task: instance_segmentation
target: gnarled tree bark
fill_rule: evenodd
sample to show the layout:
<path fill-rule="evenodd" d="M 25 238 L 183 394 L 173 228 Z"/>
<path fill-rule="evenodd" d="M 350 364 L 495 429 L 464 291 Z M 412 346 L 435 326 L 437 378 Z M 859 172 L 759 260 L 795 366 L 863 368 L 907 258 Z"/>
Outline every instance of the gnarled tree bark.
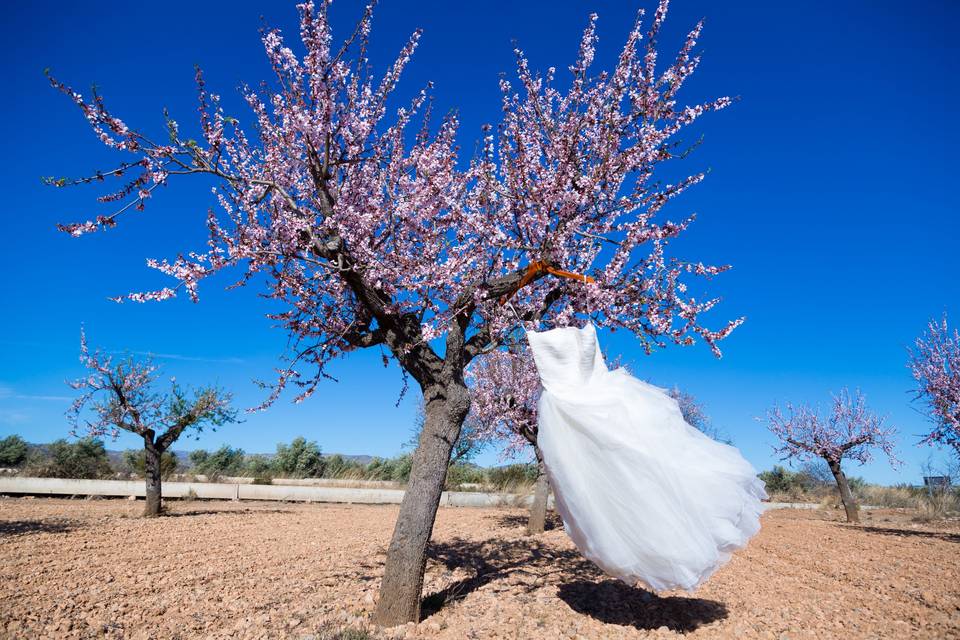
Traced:
<path fill-rule="evenodd" d="M 836 481 L 840 492 L 841 500 L 844 506 L 848 523 L 859 523 L 859 508 L 855 501 L 851 491 L 846 477 L 838 461 L 827 459 L 829 467 Z"/>
<path fill-rule="evenodd" d="M 422 589 L 427 549 L 446 476 L 452 449 L 458 437 L 469 408 L 469 392 L 461 376 L 444 384 L 432 385 L 423 389 L 425 402 L 425 420 L 417 448 L 413 455 L 411 473 L 388 551 L 378 606 L 374 618 L 375 623 L 384 626 L 393 626 L 411 621 L 419 621 Z"/>
<path fill-rule="evenodd" d="M 550 489 L 549 479 L 547 475 L 546 470 L 539 448 L 535 448 L 538 468 L 538 474 L 535 486 L 534 498 L 530 510 L 527 528 L 527 533 L 531 535 L 539 534 L 544 532 L 545 526 L 548 500 Z"/>
<path fill-rule="evenodd" d="M 153 441 L 152 434 L 144 437 L 144 446 L 145 460 L 144 472 L 146 487 L 145 495 L 146 501 L 144 512 L 144 517 L 158 517 L 162 511 L 161 470 L 161 457 L 163 452 Z"/>

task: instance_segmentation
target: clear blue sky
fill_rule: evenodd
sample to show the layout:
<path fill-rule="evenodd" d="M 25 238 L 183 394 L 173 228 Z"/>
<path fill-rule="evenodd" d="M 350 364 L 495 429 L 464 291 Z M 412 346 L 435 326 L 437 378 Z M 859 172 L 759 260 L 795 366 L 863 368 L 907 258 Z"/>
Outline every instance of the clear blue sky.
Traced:
<path fill-rule="evenodd" d="M 845 385 L 864 389 L 871 406 L 900 428 L 900 456 L 907 462 L 898 473 L 879 462 L 851 472 L 879 482 L 917 481 L 921 464 L 932 451 L 914 445 L 928 424 L 911 401 L 905 350 L 929 318 L 947 311 L 960 323 L 960 290 L 955 263 L 960 228 L 956 184 L 958 43 L 952 31 L 960 18 L 960 4 L 950 2 L 718 2 L 675 0 L 661 44 L 668 55 L 699 17 L 706 17 L 702 66 L 682 97 L 690 101 L 725 94 L 743 97 L 733 108 L 704 120 L 705 144 L 687 161 L 691 171 L 709 166 L 709 179 L 674 202 L 672 217 L 696 210 L 700 219 L 671 249 L 676 256 L 735 266 L 711 285 L 725 299 L 714 320 L 746 314 L 748 322 L 723 344 L 725 358 L 716 361 L 705 347 L 671 348 L 645 358 L 628 335 L 606 340 L 608 352 L 622 354 L 637 374 L 665 386 L 679 384 L 701 398 L 711 415 L 759 469 L 771 466 L 770 436 L 756 419 L 775 401 L 829 402 L 829 392 Z M 18 432 L 31 441 L 47 441 L 65 435 L 66 379 L 78 375 L 78 332 L 83 323 L 92 342 L 110 349 L 156 352 L 168 373 L 189 382 L 216 381 L 234 391 L 241 406 L 254 406 L 262 397 L 250 379 L 269 379 L 287 337 L 263 317 L 269 306 L 252 289 L 224 292 L 225 279 L 204 283 L 199 305 L 181 299 L 153 305 L 114 305 L 107 296 L 164 285 L 164 277 L 146 268 L 143 261 L 202 246 L 205 210 L 214 204 L 203 182 L 173 182 L 143 215 L 132 215 L 117 229 L 76 240 L 54 231 L 54 223 L 93 217 L 94 191 L 45 189 L 41 175 L 79 175 L 110 166 L 115 157 L 99 145 L 73 105 L 49 88 L 41 72 L 47 67 L 80 90 L 97 83 L 114 111 L 131 124 L 160 132 L 164 105 L 186 128 L 195 114 L 192 64 L 202 64 L 210 86 L 241 121 L 247 116 L 235 88 L 270 77 L 257 35 L 261 17 L 295 37 L 293 2 L 170 2 L 163 3 L 13 4 L 4 11 L 2 62 L 7 96 L 0 104 L 4 150 L 0 186 L 4 195 L 0 333 L 0 436 Z M 624 40 L 637 5 L 628 2 L 412 3 L 384 0 L 374 20 L 373 62 L 385 65 L 416 26 L 426 32 L 400 91 L 410 95 L 432 79 L 438 109 L 460 109 L 463 147 L 471 148 L 481 125 L 498 117 L 498 73 L 512 71 L 511 39 L 519 40 L 536 68 L 565 67 L 572 61 L 589 12 L 599 13 L 600 63 L 609 65 Z M 328 384 L 302 406 L 283 401 L 243 423 L 180 446 L 212 448 L 226 442 L 261 453 L 300 434 L 316 439 L 326 451 L 394 455 L 409 435 L 415 393 L 395 408 L 401 378 L 372 352 L 356 354 L 334 367 L 342 382 Z M 347 35 L 361 5 L 340 0 L 332 11 L 339 35 Z M 128 437 L 114 447 L 137 446 Z"/>

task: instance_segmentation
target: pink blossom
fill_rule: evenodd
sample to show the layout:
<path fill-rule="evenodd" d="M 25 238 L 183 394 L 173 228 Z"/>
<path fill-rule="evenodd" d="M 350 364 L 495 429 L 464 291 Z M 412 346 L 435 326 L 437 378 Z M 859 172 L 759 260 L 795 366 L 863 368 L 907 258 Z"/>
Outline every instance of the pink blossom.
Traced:
<path fill-rule="evenodd" d="M 814 457 L 824 459 L 829 462 L 838 463 L 843 459 L 852 459 L 863 465 L 872 459 L 872 450 L 878 448 L 887 456 L 892 465 L 898 463 L 894 453 L 895 428 L 884 426 L 885 419 L 868 411 L 864 397 L 858 390 L 852 398 L 845 388 L 834 399 L 831 411 L 827 416 L 821 416 L 819 412 L 805 405 L 786 404 L 786 413 L 776 406 L 768 414 L 768 428 L 782 443 L 774 449 L 786 459 L 791 458 L 806 459 Z"/>
<path fill-rule="evenodd" d="M 568 75 L 534 73 L 522 51 L 516 50 L 516 82 L 501 81 L 501 122 L 485 131 L 477 155 L 467 163 L 459 156 L 457 116 L 431 121 L 429 85 L 398 109 L 394 92 L 420 40 L 414 32 L 382 77 L 374 78 L 367 56 L 372 8 L 367 9 L 350 40 L 334 48 L 325 2 L 300 4 L 300 57 L 277 30 L 267 30 L 261 40 L 275 79 L 244 92 L 252 125 L 245 129 L 222 109 L 218 95 L 208 92 L 201 70 L 196 69 L 200 141 L 184 139 L 177 122 L 166 116 L 169 141 L 160 144 L 111 114 L 98 94 L 88 100 L 53 78 L 50 82 L 76 103 L 103 143 L 137 158 L 111 171 L 57 186 L 132 174 L 101 202 L 125 204 L 94 221 L 61 226 L 73 236 L 114 225 L 124 212 L 144 209 L 155 188 L 179 176 L 200 174 L 216 178 L 219 212 L 207 215 L 208 248 L 151 264 L 180 282 L 177 286 L 126 297 L 137 302 L 170 298 L 181 285 L 196 300 L 200 280 L 227 267 L 240 269 L 239 285 L 262 273 L 281 311 L 271 316 L 291 334 L 291 352 L 279 372 L 275 393 L 290 380 L 303 389 L 299 399 L 311 394 L 330 360 L 361 347 L 382 346 L 423 384 L 448 362 L 460 373 L 476 356 L 490 357 L 522 327 L 533 329 L 579 324 L 589 317 L 597 326 L 632 331 L 647 352 L 670 343 L 688 345 L 702 339 L 719 357 L 718 343 L 743 322 L 742 318 L 709 327 L 702 318 L 719 300 L 691 295 L 687 279 L 715 276 L 728 268 L 668 258 L 668 242 L 685 232 L 694 219 L 669 220 L 664 213 L 669 202 L 704 178 L 700 170 L 664 186 L 659 180 L 658 166 L 687 156 L 676 136 L 686 125 L 731 103 L 726 97 L 691 106 L 677 103 L 678 90 L 699 62 L 693 53 L 702 27 L 692 30 L 673 63 L 658 75 L 655 41 L 668 9 L 662 1 L 645 39 L 639 15 L 612 70 L 595 71 L 596 17 L 591 17 Z M 516 288 L 528 265 L 539 262 L 586 277 L 569 279 L 545 271 L 520 290 Z"/>
<path fill-rule="evenodd" d="M 530 446 L 536 446 L 537 428 L 537 406 L 541 390 L 540 379 L 529 347 L 517 344 L 507 349 L 499 349 L 475 360 L 467 370 L 467 380 L 470 385 L 472 402 L 468 422 L 473 425 L 476 439 L 486 441 L 503 441 L 505 445 L 503 452 L 503 457 L 514 457 Z"/>
<path fill-rule="evenodd" d="M 922 441 L 926 443 L 945 444 L 960 453 L 960 334 L 955 328 L 951 334 L 945 314 L 940 321 L 929 321 L 927 333 L 916 340 L 914 350 L 910 353 L 909 367 L 918 386 L 916 396 L 927 404 L 929 414 L 936 425 Z"/>
<path fill-rule="evenodd" d="M 148 360 L 140 361 L 128 356 L 118 361 L 99 350 L 90 351 L 85 334 L 81 332 L 81 362 L 87 370 L 86 376 L 67 383 L 80 393 L 66 413 L 74 435 L 81 433 L 92 436 L 109 435 L 115 439 L 122 429 L 142 436 L 162 452 L 187 429 L 202 430 L 205 425 L 215 427 L 235 420 L 235 412 L 229 408 L 231 395 L 213 387 L 198 389 L 191 399 L 172 377 L 171 392 L 166 394 L 157 393 L 153 388 L 158 378 L 158 368 Z"/>

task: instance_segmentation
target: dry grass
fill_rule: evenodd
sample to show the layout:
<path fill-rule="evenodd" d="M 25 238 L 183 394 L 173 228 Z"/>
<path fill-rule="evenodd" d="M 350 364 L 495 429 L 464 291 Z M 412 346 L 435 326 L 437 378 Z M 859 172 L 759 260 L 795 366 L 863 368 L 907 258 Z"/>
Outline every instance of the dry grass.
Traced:
<path fill-rule="evenodd" d="M 856 496 L 863 504 L 867 504 L 891 508 L 915 509 L 919 507 L 920 497 L 917 491 L 904 487 L 891 487 L 872 485 L 868 485 L 859 489 Z"/>
<path fill-rule="evenodd" d="M 919 500 L 919 518 L 923 521 L 929 522 L 954 516 L 960 511 L 956 494 L 949 492 L 939 492 L 935 491 L 928 495 L 922 496 Z"/>
<path fill-rule="evenodd" d="M 902 486 L 893 487 L 874 485 L 865 485 L 857 488 L 854 494 L 859 505 L 867 505 L 890 509 L 904 509 L 917 511 L 916 517 L 928 522 L 960 515 L 960 499 L 956 489 L 938 490 L 929 492 L 925 489 Z M 824 487 L 813 491 L 806 491 L 795 489 L 788 492 L 772 493 L 769 499 L 773 502 L 818 503 L 822 509 L 838 509 L 842 507 L 838 492 L 832 487 Z"/>

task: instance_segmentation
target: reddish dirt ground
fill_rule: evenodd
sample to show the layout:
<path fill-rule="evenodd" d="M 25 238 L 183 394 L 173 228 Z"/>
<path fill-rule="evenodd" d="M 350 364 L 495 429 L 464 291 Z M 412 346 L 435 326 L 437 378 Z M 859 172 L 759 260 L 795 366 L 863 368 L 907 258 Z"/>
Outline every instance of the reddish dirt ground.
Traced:
<path fill-rule="evenodd" d="M 579 556 L 560 526 L 538 537 L 525 537 L 521 510 L 440 509 L 426 578 L 424 619 L 420 624 L 379 631 L 369 627 L 386 547 L 397 511 L 395 507 L 213 502 L 172 503 L 170 516 L 149 520 L 137 517 L 143 504 L 114 500 L 73 500 L 0 498 L 0 636 L 8 638 L 336 638 L 331 628 L 354 629 L 349 638 L 667 638 L 682 635 L 695 638 L 960 638 L 960 523 L 917 524 L 904 512 L 867 512 L 863 526 L 845 525 L 837 512 L 780 510 L 765 514 L 761 533 L 696 593 L 655 594 L 610 580 Z"/>

